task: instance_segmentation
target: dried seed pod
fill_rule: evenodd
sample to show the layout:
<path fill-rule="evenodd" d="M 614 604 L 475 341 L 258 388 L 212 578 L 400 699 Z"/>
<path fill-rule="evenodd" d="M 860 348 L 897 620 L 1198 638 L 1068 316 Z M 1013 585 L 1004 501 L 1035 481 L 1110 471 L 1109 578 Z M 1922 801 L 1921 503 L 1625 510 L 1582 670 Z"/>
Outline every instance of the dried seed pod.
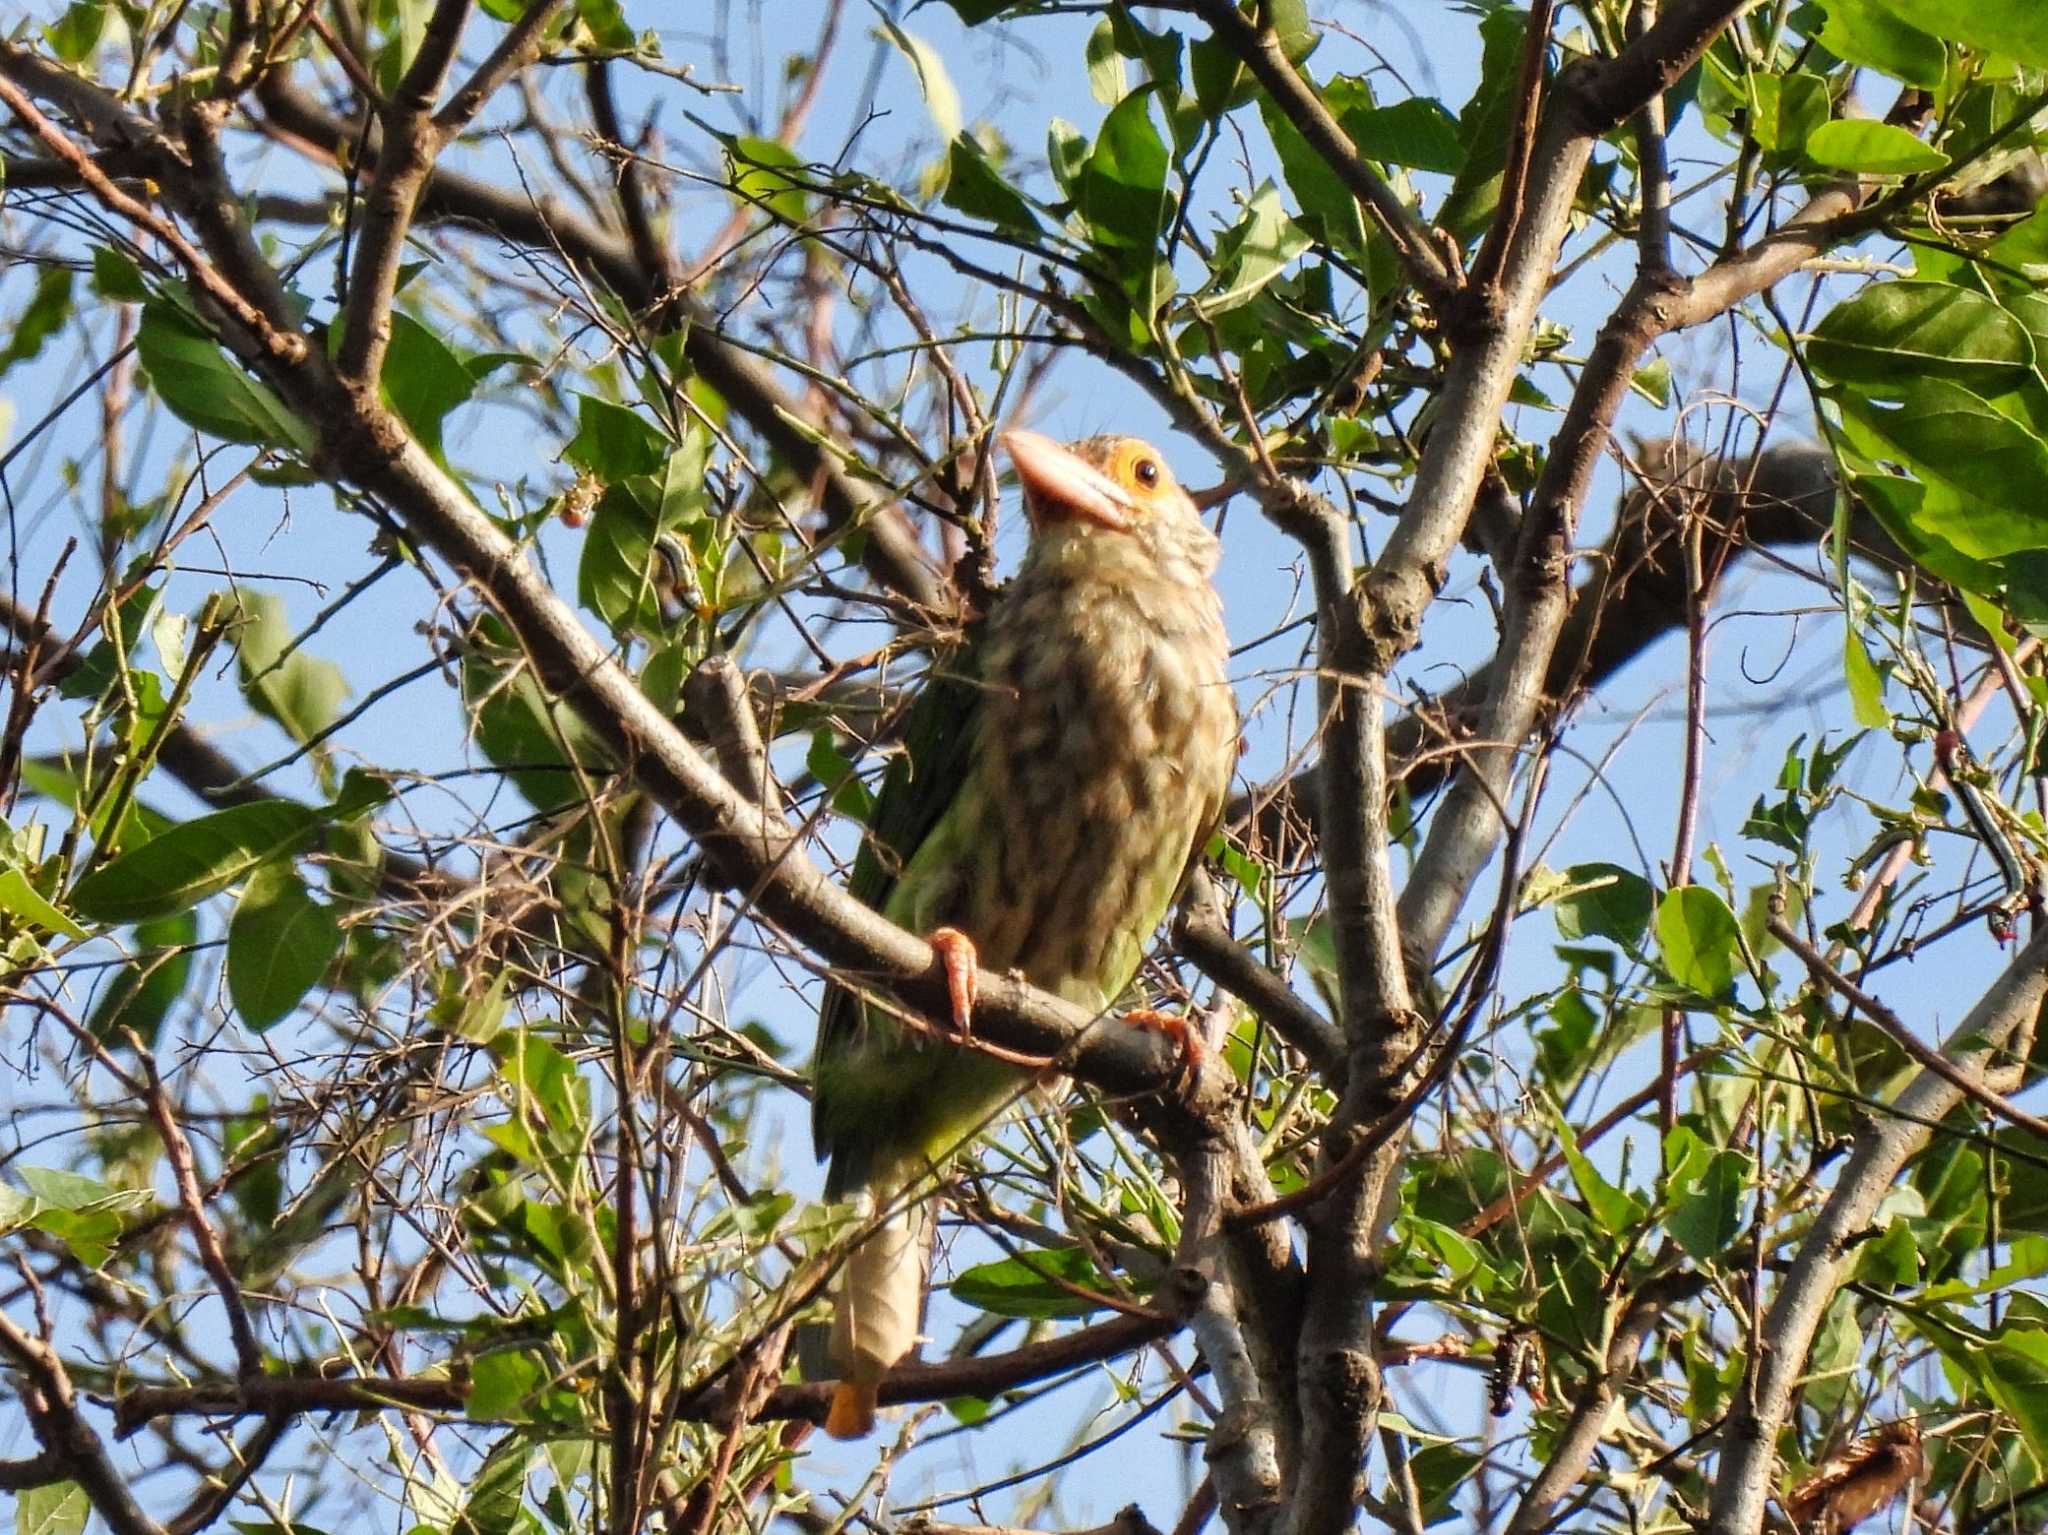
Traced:
<path fill-rule="evenodd" d="M 1912 1480 L 1925 1474 L 1918 1421 L 1908 1418 L 1883 1427 L 1859 1441 L 1845 1453 L 1827 1462 L 1782 1500 L 1785 1511 L 1800 1528 L 1816 1535 L 1845 1535 L 1865 1519 L 1889 1506 Z"/>

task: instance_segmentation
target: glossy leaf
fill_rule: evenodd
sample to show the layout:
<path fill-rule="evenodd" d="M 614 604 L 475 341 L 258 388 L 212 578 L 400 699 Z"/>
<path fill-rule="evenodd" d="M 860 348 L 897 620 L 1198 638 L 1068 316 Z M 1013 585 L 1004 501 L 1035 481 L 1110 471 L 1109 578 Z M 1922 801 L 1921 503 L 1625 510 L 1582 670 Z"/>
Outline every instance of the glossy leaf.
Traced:
<path fill-rule="evenodd" d="M 443 451 L 443 425 L 447 417 L 473 395 L 478 380 L 466 363 L 434 331 L 400 311 L 391 315 L 392 332 L 380 384 L 387 402 L 428 452 L 439 459 Z"/>
<path fill-rule="evenodd" d="M 1873 284 L 1829 313 L 1807 340 L 1807 359 L 1819 374 L 1834 381 L 1864 385 L 1882 394 L 1913 377 L 1936 375 L 1985 391 L 2004 386 L 2032 365 L 2034 350 L 2025 324 L 2004 306 L 1979 292 L 1938 283 L 1896 281 Z"/>
<path fill-rule="evenodd" d="M 178 824 L 165 833 L 122 854 L 83 879 L 72 892 L 73 908 L 90 920 L 105 923 L 143 923 L 175 915 L 228 888 L 259 865 L 299 847 L 322 822 L 317 811 L 285 800 L 254 802 Z"/>
<path fill-rule="evenodd" d="M 634 475 L 652 474 L 659 468 L 668 452 L 668 441 L 655 426 L 634 410 L 586 393 L 578 399 L 578 434 L 562 449 L 563 460 L 612 484 Z"/>
<path fill-rule="evenodd" d="M 2048 443 L 1970 392 L 1940 378 L 1917 376 L 1905 378 L 1884 402 L 1845 393 L 1840 399 L 1844 424 L 1859 447 L 1871 457 L 1901 459 L 1923 479 L 1939 483 L 1958 493 L 1953 498 L 1929 498 L 1924 507 L 1925 529 L 1970 558 L 1987 559 L 2048 545 L 2048 523 L 2041 517 L 2037 487 L 2048 482 Z"/>
<path fill-rule="evenodd" d="M 1702 997 L 1717 998 L 1730 988 L 1737 972 L 1738 921 L 1720 893 L 1699 884 L 1668 890 L 1658 904 L 1655 922 L 1664 969 L 1677 981 Z"/>
<path fill-rule="evenodd" d="M 298 639 L 286 618 L 283 601 L 274 594 L 243 590 L 235 630 L 237 660 L 245 695 L 252 706 L 282 727 L 294 740 L 305 743 L 334 723 L 351 690 L 340 667 L 301 648 L 289 649 Z"/>
<path fill-rule="evenodd" d="M 248 375 L 227 355 L 213 335 L 173 302 L 160 298 L 145 304 L 136 338 L 137 356 L 170 411 L 190 426 L 222 440 L 309 452 L 313 438 L 266 385 Z"/>
<path fill-rule="evenodd" d="M 1418 170 L 1453 175 L 1462 169 L 1467 155 L 1454 117 L 1435 99 L 1415 97 L 1385 106 L 1345 114 L 1343 125 L 1361 154 L 1373 159 Z"/>
<path fill-rule="evenodd" d="M 1167 188 L 1168 154 L 1149 113 L 1153 93 L 1144 89 L 1128 96 L 1108 114 L 1082 171 L 1080 182 L 1080 209 L 1095 242 L 1123 251 L 1155 254 L 1171 209 Z"/>
<path fill-rule="evenodd" d="M 1201 295 L 1202 310 L 1211 315 L 1224 313 L 1250 300 L 1313 245 L 1312 237 L 1288 216 L 1275 186 L 1265 181 L 1252 195 L 1240 220 L 1217 239 L 1213 260 L 1213 290 Z"/>
<path fill-rule="evenodd" d="M 1745 1226 L 1742 1203 L 1749 1176 L 1749 1158 L 1738 1152 L 1725 1150 L 1713 1154 L 1692 1178 L 1673 1179 L 1674 1206 L 1666 1223 L 1674 1239 L 1699 1263 L 1725 1262 Z"/>
<path fill-rule="evenodd" d="M 954 1298 L 964 1304 L 995 1315 L 1039 1320 L 1083 1316 L 1102 1308 L 1095 1302 L 1075 1293 L 1071 1285 L 1106 1294 L 1113 1288 L 1082 1248 L 1072 1247 L 1028 1252 L 971 1268 L 955 1278 L 949 1288 Z"/>
<path fill-rule="evenodd" d="M 1043 230 L 1029 200 L 1002 177 L 994 163 L 971 133 L 958 134 L 949 148 L 947 184 L 942 199 L 946 205 L 966 215 L 988 222 L 1004 232 L 1030 237 L 1040 237 Z"/>
<path fill-rule="evenodd" d="M 2035 0 L 1879 0 L 1883 7 L 1898 19 L 1926 33 L 2039 67 L 2048 67 L 2048 11 Z"/>
<path fill-rule="evenodd" d="M 1941 86 L 1947 63 L 1946 52 L 1940 40 L 1907 23 L 1887 7 L 1886 0 L 1820 0 L 1827 17 L 1818 39 L 1822 46 L 1847 62 L 1878 70 L 1903 82 L 1931 89 Z"/>
<path fill-rule="evenodd" d="M 74 939 L 88 937 L 88 932 L 42 895 L 31 883 L 23 869 L 11 868 L 0 869 L 0 910 L 44 932 Z"/>
<path fill-rule="evenodd" d="M 1950 163 L 1948 157 L 1900 126 L 1865 120 L 1835 120 L 1819 126 L 1805 141 L 1805 153 L 1812 162 L 1830 169 L 1865 174 L 1901 176 L 1940 171 Z"/>
<path fill-rule="evenodd" d="M 1555 899 L 1554 916 L 1560 937 L 1569 943 L 1593 936 L 1608 939 L 1627 951 L 1640 945 L 1655 906 L 1655 893 L 1648 881 L 1632 871 L 1605 862 L 1576 865 L 1564 871 L 1566 891 Z"/>
<path fill-rule="evenodd" d="M 59 331 L 72 312 L 73 273 L 66 267 L 54 266 L 40 272 L 25 308 L 14 319 L 11 332 L 0 346 L 0 377 L 18 364 L 36 358 L 52 335 Z"/>
<path fill-rule="evenodd" d="M 67 1480 L 24 1488 L 15 1498 L 15 1535 L 83 1535 L 91 1518 L 92 1504 L 84 1488 L 75 1482 Z"/>
<path fill-rule="evenodd" d="M 226 969 L 229 994 L 245 1025 L 259 1033 L 289 1015 L 325 976 L 343 942 L 335 910 L 313 897 L 288 859 L 259 867 L 248 879 L 229 925 Z"/>

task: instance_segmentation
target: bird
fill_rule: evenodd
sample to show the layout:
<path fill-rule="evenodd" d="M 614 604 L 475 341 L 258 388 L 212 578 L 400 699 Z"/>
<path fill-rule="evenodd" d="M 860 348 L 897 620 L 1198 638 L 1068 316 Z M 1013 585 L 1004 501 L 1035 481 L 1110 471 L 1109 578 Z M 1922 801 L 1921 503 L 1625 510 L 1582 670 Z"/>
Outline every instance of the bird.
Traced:
<path fill-rule="evenodd" d="M 1220 597 L 1212 581 L 1222 548 L 1156 449 L 1132 436 L 1096 436 L 1066 445 L 1019 428 L 999 439 L 1015 469 L 1031 534 L 1021 565 L 955 653 L 936 665 L 904 723 L 903 748 L 884 775 L 851 876 L 852 893 L 902 927 L 928 936 L 945 974 L 952 1017 L 923 1029 L 835 984 L 826 989 L 813 1065 L 813 1131 L 829 1199 L 852 1201 L 865 1223 L 837 1278 L 830 1356 L 838 1377 L 825 1427 L 834 1438 L 857 1439 L 873 1430 L 881 1379 L 917 1342 L 931 1246 L 933 1175 L 1003 1113 L 1029 1080 L 1024 1068 L 972 1047 L 973 980 L 978 968 L 1015 973 L 1094 1015 L 1107 1015 L 1135 977 L 1145 949 L 1219 821 L 1238 754 L 1239 729 Z M 1188 1063 L 1201 1047 L 1183 1020 L 1138 1008 L 1119 1021 L 1169 1031 Z"/>

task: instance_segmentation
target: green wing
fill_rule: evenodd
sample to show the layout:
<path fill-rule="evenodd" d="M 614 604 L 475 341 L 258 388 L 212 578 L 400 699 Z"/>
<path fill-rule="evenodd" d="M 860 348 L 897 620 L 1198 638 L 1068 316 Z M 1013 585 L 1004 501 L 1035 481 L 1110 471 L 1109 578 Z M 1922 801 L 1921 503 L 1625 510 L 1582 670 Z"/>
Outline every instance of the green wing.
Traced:
<path fill-rule="evenodd" d="M 982 701 L 975 636 L 971 635 L 952 652 L 938 656 L 904 726 L 904 748 L 887 768 L 868 832 L 856 857 L 849 885 L 850 893 L 873 910 L 885 910 L 901 874 L 951 804 L 969 773 Z M 829 1131 L 828 1073 L 818 1067 L 857 1048 L 867 1015 L 852 991 L 828 984 L 821 1008 L 814 1063 L 813 1140 L 820 1158 L 842 1150 Z M 834 1163 L 828 1185 L 835 1194 L 860 1182 L 859 1170 Z"/>

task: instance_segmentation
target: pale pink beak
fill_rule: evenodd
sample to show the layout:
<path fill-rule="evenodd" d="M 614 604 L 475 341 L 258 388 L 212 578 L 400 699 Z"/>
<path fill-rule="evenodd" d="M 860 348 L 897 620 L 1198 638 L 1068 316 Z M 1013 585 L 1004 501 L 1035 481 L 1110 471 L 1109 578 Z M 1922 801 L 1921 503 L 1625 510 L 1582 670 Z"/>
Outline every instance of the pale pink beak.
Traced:
<path fill-rule="evenodd" d="M 1003 433 L 999 440 L 1013 462 L 1023 488 L 1027 513 L 1036 527 L 1065 520 L 1083 519 L 1115 531 L 1129 530 L 1136 507 L 1133 497 L 1112 479 L 1057 442 L 1041 434 L 1021 429 Z"/>

